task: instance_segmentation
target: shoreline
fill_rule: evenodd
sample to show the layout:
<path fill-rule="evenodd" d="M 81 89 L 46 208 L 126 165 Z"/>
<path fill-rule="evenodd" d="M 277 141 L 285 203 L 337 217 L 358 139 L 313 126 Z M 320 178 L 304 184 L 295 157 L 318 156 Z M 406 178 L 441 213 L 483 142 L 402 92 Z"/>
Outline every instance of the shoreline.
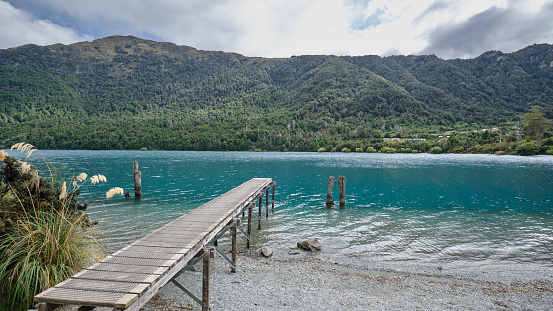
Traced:
<path fill-rule="evenodd" d="M 478 155 L 501 156 L 532 157 L 553 157 L 553 155 L 544 154 L 526 155 L 519 155 L 512 153 L 499 154 L 491 153 L 467 153 L 445 152 L 436 154 L 429 152 L 403 153 L 401 152 L 390 153 L 382 152 L 365 152 L 367 151 L 360 152 L 352 151 L 348 152 L 336 151 L 327 151 L 323 152 L 313 151 L 289 151 L 267 150 L 258 151 L 252 150 L 243 151 L 237 150 L 173 150 L 153 149 L 149 150 L 131 149 L 39 149 L 42 151 L 52 152 L 61 151 L 63 152 L 68 151 L 80 151 L 103 152 L 109 151 L 118 152 L 184 152 L 199 153 L 203 152 L 214 153 L 283 153 L 314 154 L 371 154 L 375 155 L 380 154 L 392 155 L 396 154 L 415 155 Z M 10 153 L 10 147 L 6 146 L 5 148 L 0 148 L 0 150 L 4 150 Z"/>
<path fill-rule="evenodd" d="M 213 310 L 394 310 L 551 310 L 553 306 L 553 280 L 507 283 L 478 280 L 461 276 L 418 274 L 368 268 L 361 268 L 342 263 L 335 263 L 319 258 L 316 253 L 301 252 L 300 256 L 275 256 L 268 258 L 262 257 L 257 250 L 238 254 L 237 273 L 230 273 L 230 268 L 219 256 L 212 260 L 210 286 L 210 304 Z M 163 310 L 167 311 L 182 310 L 202 310 L 197 304 L 173 284 L 169 283 L 143 307 L 143 311 Z M 202 268 L 198 265 L 195 270 L 184 272 L 177 280 L 200 297 Z M 276 249 L 274 253 L 289 252 L 285 249 Z"/>

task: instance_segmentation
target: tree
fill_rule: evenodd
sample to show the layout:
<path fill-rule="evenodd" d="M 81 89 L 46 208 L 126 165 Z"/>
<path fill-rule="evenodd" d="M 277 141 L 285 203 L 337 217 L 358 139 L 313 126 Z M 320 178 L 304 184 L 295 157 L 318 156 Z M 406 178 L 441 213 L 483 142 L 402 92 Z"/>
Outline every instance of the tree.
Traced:
<path fill-rule="evenodd" d="M 525 134 L 531 138 L 535 139 L 537 145 L 539 145 L 544 133 L 548 130 L 550 125 L 550 121 L 545 118 L 544 113 L 540 112 L 541 108 L 540 106 L 532 106 L 529 112 L 524 115 L 525 120 L 527 124 L 524 128 Z"/>
<path fill-rule="evenodd" d="M 515 152 L 516 154 L 524 156 L 529 156 L 539 154 L 540 150 L 539 146 L 533 142 L 528 141 L 523 143 L 516 147 Z"/>
<path fill-rule="evenodd" d="M 435 146 L 437 147 L 433 147 L 430 149 L 430 153 L 435 154 L 441 154 L 443 152 L 442 148 Z"/>

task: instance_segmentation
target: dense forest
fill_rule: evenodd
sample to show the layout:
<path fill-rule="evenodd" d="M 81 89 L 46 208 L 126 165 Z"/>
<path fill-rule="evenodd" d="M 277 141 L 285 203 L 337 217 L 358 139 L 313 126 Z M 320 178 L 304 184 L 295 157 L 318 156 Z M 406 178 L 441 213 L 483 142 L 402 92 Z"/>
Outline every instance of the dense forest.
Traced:
<path fill-rule="evenodd" d="M 0 51 L 0 149 L 25 140 L 41 149 L 138 149 L 161 150 L 242 150 L 427 152 L 437 147 L 444 152 L 512 153 L 524 139 L 535 140 L 544 154 L 553 144 L 547 127 L 538 139 L 524 135 L 525 115 L 534 106 L 540 106 L 542 115 L 550 120 L 553 116 L 553 45 L 533 45 L 513 53 L 487 52 L 474 59 L 443 60 L 433 55 L 417 56 L 297 56 L 282 59 L 247 57 L 233 53 L 206 51 L 128 36 L 115 36 L 77 44 L 41 46 L 29 45 Z"/>

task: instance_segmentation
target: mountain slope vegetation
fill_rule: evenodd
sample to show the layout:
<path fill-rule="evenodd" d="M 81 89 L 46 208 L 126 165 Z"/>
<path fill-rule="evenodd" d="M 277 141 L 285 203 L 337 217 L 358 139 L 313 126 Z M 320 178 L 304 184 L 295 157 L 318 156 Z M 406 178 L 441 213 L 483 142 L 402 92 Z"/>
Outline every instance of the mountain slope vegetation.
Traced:
<path fill-rule="evenodd" d="M 435 56 L 301 56 L 278 59 L 247 57 L 233 53 L 199 50 L 189 47 L 126 36 L 115 36 L 77 44 L 43 46 L 29 45 L 0 51 L 0 147 L 7 147 L 16 142 L 25 141 L 43 149 L 131 149 L 194 150 L 286 150 L 311 151 L 350 148 L 366 148 L 382 143 L 382 137 L 426 137 L 428 133 L 498 127 L 511 128 L 531 106 L 540 105 L 548 118 L 553 117 L 553 46 L 545 44 L 531 46 L 513 53 L 488 52 L 474 59 L 443 60 Z"/>

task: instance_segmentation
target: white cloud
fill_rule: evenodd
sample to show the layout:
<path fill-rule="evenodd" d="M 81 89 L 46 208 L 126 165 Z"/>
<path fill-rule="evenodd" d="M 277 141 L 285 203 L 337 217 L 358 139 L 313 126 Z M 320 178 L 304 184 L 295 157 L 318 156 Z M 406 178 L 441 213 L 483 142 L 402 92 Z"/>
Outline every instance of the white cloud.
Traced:
<path fill-rule="evenodd" d="M 59 26 L 47 20 L 40 20 L 34 19 L 32 15 L 24 11 L 15 8 L 7 2 L 0 1 L 0 48 L 7 48 L 32 43 L 40 45 L 44 45 L 58 43 L 71 43 L 92 38 L 88 36 L 79 36 L 71 29 Z"/>
<path fill-rule="evenodd" d="M 307 54 L 387 55 L 391 53 L 401 54 L 434 53 L 442 57 L 472 57 L 490 49 L 504 49 L 522 48 L 521 44 L 531 44 L 533 40 L 553 41 L 550 30 L 532 23 L 530 30 L 526 22 L 544 15 L 542 9 L 552 0 L 313 0 L 160 0 L 156 1 L 112 0 L 78 1 L 72 0 L 50 0 L 45 4 L 53 16 L 62 16 L 78 29 L 79 33 L 88 33 L 98 37 L 121 34 L 162 40 L 203 49 L 236 52 L 249 56 L 280 57 Z M 26 27 L 39 37 L 66 34 L 67 41 L 57 39 L 62 42 L 80 39 L 74 31 L 50 23 L 52 29 L 48 31 L 26 13 L 10 8 L 22 16 L 1 22 L 22 29 Z M 490 33 L 485 36 L 467 36 L 462 30 L 479 32 L 483 30 L 468 26 L 475 21 L 486 22 L 481 18 L 490 12 L 509 12 L 512 22 L 502 24 L 508 29 L 489 27 Z M 511 40 L 508 44 L 501 41 L 505 39 L 504 33 L 517 33 L 530 31 L 531 36 L 524 36 L 524 40 Z M 13 37 L 20 41 L 7 40 L 7 34 L 1 39 L 4 46 L 23 41 L 20 34 Z M 33 0 L 17 0 L 20 5 L 24 3 L 29 11 L 33 9 Z M 462 35 L 457 41 L 449 39 L 448 34 Z M 23 37 L 26 41 L 37 43 L 38 38 Z M 42 34 L 35 29 L 43 30 Z"/>

